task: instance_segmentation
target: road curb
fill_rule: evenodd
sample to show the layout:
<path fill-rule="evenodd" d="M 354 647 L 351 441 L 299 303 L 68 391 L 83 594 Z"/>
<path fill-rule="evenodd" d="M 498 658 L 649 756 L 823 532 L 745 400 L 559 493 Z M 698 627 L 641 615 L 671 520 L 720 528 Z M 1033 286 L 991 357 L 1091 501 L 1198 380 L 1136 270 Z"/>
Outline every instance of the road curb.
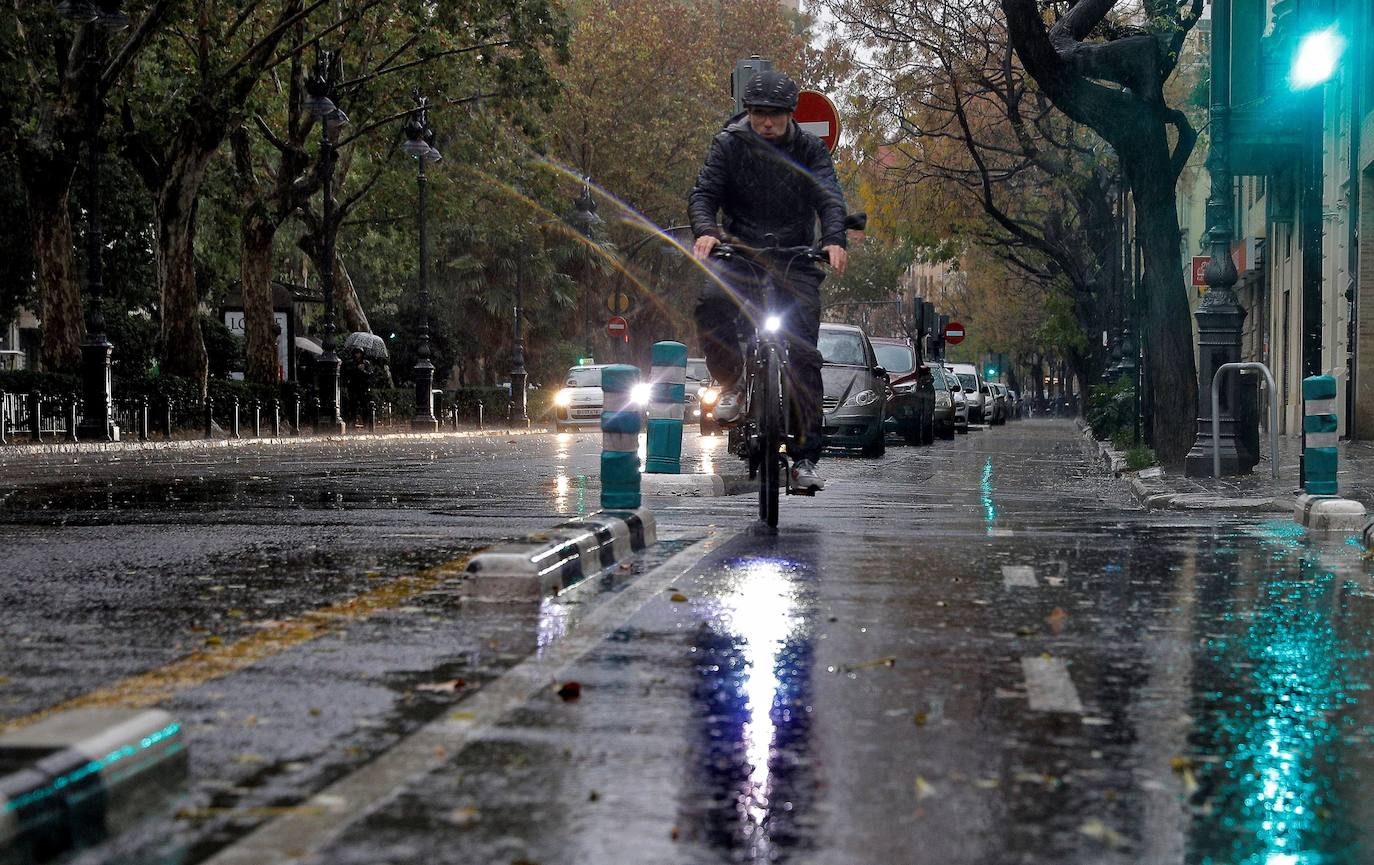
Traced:
<path fill-rule="evenodd" d="M 169 795 L 182 789 L 188 773 L 188 756 L 183 727 L 162 710 L 106 709 L 77 709 L 57 714 L 0 737 L 0 861 L 28 862 L 95 843 L 124 829 L 165 803 Z"/>
<path fill-rule="evenodd" d="M 564 591 L 656 542 L 656 523 L 650 511 L 642 507 L 634 510 L 606 510 L 594 512 L 576 520 L 563 523 L 547 531 L 530 535 L 524 539 L 479 553 L 469 561 L 460 590 L 461 597 L 469 600 L 502 602 L 535 600 Z"/>
<path fill-rule="evenodd" d="M 1312 495 L 1304 493 L 1297 496 L 1293 509 L 1294 520 L 1314 532 L 1359 532 L 1364 529 L 1368 519 L 1365 507 L 1359 502 L 1337 496 L 1321 495 Z"/>
<path fill-rule="evenodd" d="M 87 442 L 0 446 L 0 464 L 9 456 L 109 453 L 134 453 L 167 450 L 175 451 L 260 446 L 317 445 L 387 441 L 406 441 L 460 439 L 551 434 L 549 430 L 540 428 L 526 429 L 522 428 L 431 432 L 433 433 L 357 434 L 333 436 L 301 436 L 255 437 L 216 439 L 189 439 L 165 441 Z"/>
<path fill-rule="evenodd" d="M 641 495 L 708 497 L 719 497 L 725 495 L 725 484 L 721 476 L 714 474 L 643 474 L 641 480 Z"/>

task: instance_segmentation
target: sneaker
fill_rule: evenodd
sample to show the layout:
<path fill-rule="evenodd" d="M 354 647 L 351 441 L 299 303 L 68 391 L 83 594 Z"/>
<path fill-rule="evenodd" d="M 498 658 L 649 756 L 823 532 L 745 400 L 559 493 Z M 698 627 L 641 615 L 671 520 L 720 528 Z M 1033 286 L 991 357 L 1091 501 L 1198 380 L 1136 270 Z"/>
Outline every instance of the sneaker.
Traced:
<path fill-rule="evenodd" d="M 825 486 L 825 480 L 819 475 L 815 463 L 809 460 L 799 460 L 794 463 L 790 475 L 790 487 L 794 490 L 810 490 L 814 491 L 823 490 Z"/>
<path fill-rule="evenodd" d="M 714 419 L 723 426 L 727 426 L 737 423 L 740 417 L 743 399 L 741 390 L 736 386 L 722 391 L 714 410 Z"/>

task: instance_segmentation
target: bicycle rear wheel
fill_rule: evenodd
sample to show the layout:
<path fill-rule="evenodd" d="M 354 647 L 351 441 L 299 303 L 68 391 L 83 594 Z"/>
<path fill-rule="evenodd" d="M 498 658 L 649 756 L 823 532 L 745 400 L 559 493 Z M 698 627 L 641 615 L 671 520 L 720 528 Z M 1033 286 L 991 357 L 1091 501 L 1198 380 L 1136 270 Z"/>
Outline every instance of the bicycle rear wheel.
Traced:
<path fill-rule="evenodd" d="M 780 490 L 783 482 L 784 458 L 780 453 L 784 432 L 782 364 L 777 347 L 769 345 L 765 347 L 756 394 L 759 398 L 756 404 L 758 408 L 756 419 L 761 449 L 760 460 L 759 519 L 772 528 L 777 527 Z"/>

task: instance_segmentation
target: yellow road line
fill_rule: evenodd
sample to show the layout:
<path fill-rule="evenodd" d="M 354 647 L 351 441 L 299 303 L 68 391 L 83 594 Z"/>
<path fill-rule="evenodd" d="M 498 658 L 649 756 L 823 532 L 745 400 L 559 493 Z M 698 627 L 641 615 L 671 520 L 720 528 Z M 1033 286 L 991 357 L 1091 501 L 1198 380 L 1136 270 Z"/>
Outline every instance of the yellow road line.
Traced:
<path fill-rule="evenodd" d="M 398 579 L 331 605 L 268 626 L 251 635 L 227 644 L 203 649 L 153 670 L 127 677 L 109 685 L 27 715 L 0 724 L 0 734 L 8 733 L 60 712 L 82 708 L 117 706 L 140 708 L 155 705 L 183 691 L 243 669 L 294 647 L 335 632 L 350 624 L 399 605 L 462 573 L 471 556 L 467 555 Z"/>

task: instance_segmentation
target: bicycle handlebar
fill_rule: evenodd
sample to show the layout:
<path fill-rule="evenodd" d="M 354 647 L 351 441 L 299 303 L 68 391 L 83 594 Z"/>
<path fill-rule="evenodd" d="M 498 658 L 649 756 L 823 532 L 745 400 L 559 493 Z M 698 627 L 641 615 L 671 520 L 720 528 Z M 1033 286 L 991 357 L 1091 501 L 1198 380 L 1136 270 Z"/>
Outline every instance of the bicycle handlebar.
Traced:
<path fill-rule="evenodd" d="M 802 258 L 818 262 L 828 262 L 829 255 L 817 247 L 811 246 L 771 247 L 755 247 L 740 243 L 721 243 L 716 245 L 711 251 L 711 256 L 729 260 L 737 254 L 743 254 L 752 257 L 757 257 L 766 254 L 795 259 Z"/>

